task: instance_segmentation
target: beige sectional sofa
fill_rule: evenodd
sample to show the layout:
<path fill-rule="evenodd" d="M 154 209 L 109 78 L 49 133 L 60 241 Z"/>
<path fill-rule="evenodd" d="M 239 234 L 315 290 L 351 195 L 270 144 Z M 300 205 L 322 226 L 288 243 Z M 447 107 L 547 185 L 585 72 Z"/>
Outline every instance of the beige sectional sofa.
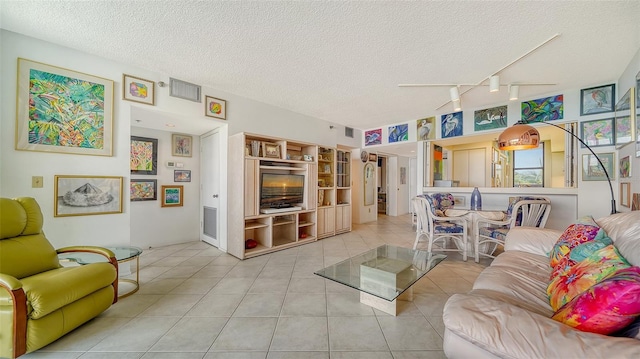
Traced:
<path fill-rule="evenodd" d="M 443 316 L 445 326 L 444 349 L 447 358 L 640 358 L 640 340 L 626 337 L 616 337 L 580 331 L 551 318 L 554 313 L 549 303 L 546 290 L 552 270 L 548 254 L 563 232 L 553 230 L 521 227 L 512 229 L 506 239 L 505 252 L 498 256 L 478 277 L 469 293 L 453 295 L 445 305 Z M 607 233 L 620 253 L 631 265 L 640 266 L 640 210 L 607 216 L 596 221 Z"/>

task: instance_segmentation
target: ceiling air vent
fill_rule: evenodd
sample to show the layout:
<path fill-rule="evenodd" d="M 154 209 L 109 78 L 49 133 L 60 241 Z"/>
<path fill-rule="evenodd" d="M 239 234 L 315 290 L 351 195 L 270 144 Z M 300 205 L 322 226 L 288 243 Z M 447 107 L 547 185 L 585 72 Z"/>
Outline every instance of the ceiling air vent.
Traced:
<path fill-rule="evenodd" d="M 192 101 L 197 102 L 201 102 L 201 86 L 190 83 L 172 78 L 170 78 L 170 96 Z"/>
<path fill-rule="evenodd" d="M 353 138 L 354 137 L 353 128 L 347 127 L 345 127 L 345 137 Z"/>

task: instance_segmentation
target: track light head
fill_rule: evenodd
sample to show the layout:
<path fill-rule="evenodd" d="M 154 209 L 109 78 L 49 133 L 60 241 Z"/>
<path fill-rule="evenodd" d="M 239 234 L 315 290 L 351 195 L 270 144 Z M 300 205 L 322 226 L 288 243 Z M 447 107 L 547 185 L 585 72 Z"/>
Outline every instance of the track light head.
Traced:
<path fill-rule="evenodd" d="M 509 99 L 510 101 L 517 100 L 519 95 L 519 86 L 517 85 L 509 85 Z"/>
<path fill-rule="evenodd" d="M 450 93 L 451 101 L 459 101 L 460 99 L 459 91 L 457 86 L 450 88 Z"/>
<path fill-rule="evenodd" d="M 458 100 L 456 100 L 452 101 L 454 111 L 461 111 L 461 102 L 459 98 Z"/>
<path fill-rule="evenodd" d="M 492 92 L 498 92 L 500 87 L 500 80 L 498 75 L 494 75 L 489 78 L 489 91 Z"/>

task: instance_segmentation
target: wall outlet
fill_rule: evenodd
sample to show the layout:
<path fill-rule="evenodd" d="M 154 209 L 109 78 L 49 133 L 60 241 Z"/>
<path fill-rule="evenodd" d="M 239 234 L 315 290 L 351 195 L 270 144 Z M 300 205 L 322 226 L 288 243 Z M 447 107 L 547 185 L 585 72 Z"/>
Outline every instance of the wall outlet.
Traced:
<path fill-rule="evenodd" d="M 32 176 L 32 188 L 43 188 L 43 176 Z"/>

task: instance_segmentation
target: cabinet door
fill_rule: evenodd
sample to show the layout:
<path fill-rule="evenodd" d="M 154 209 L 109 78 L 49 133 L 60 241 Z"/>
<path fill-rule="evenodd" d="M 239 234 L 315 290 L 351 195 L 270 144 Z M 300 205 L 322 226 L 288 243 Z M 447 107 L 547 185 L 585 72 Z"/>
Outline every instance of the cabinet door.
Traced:
<path fill-rule="evenodd" d="M 351 206 L 340 206 L 336 208 L 336 221 L 335 228 L 336 232 L 349 231 L 351 226 Z"/>
<path fill-rule="evenodd" d="M 317 211 L 317 235 L 319 238 L 326 234 L 326 212 L 325 208 L 319 208 Z"/>
<path fill-rule="evenodd" d="M 326 221 L 325 223 L 327 235 L 328 234 L 332 236 L 335 230 L 335 222 L 336 224 L 335 217 L 336 211 L 335 207 L 330 207 L 325 209 L 326 211 L 326 215 L 325 217 Z"/>
<path fill-rule="evenodd" d="M 255 216 L 259 214 L 259 173 L 258 175 L 259 167 L 259 160 L 245 159 L 245 174 L 244 179 L 245 183 L 244 204 L 244 216 Z"/>

